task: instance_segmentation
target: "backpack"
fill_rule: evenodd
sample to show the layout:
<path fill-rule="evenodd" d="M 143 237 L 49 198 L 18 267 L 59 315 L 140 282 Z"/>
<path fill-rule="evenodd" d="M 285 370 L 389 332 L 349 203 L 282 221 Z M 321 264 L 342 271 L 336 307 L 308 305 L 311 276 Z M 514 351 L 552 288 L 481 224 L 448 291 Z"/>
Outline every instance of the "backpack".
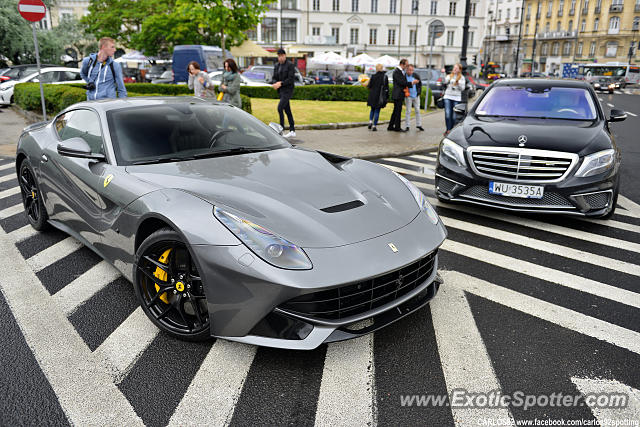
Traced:
<path fill-rule="evenodd" d="M 97 58 L 90 58 L 90 59 L 87 64 L 87 74 L 89 71 L 95 62 L 93 61 L 97 62 Z M 113 76 L 114 82 L 116 81 L 116 76 L 113 65 L 113 60 L 109 65 L 110 68 Z"/>

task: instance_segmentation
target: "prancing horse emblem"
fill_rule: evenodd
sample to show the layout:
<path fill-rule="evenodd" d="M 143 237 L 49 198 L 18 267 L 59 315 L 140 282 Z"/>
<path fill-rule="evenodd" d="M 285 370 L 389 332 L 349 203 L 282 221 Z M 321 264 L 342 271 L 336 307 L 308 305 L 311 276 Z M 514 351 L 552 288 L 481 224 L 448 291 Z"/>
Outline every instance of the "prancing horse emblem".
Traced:
<path fill-rule="evenodd" d="M 527 140 L 527 137 L 524 135 L 520 135 L 518 138 L 518 142 L 520 147 L 522 147 L 526 144 Z"/>

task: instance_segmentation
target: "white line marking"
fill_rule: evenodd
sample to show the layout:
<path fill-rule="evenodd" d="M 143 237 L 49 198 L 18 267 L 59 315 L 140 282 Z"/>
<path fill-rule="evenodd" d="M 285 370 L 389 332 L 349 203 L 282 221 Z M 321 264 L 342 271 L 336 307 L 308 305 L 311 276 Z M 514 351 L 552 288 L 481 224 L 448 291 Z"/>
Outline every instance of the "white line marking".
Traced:
<path fill-rule="evenodd" d="M 384 160 L 399 163 L 418 167 L 422 169 L 420 170 L 428 170 L 432 171 L 432 165 L 410 160 L 398 158 L 384 158 L 380 160 Z"/>
<path fill-rule="evenodd" d="M 467 206 L 460 206 L 440 203 L 436 198 L 431 197 L 427 197 L 429 201 L 432 205 L 454 210 L 475 214 L 494 219 L 544 231 L 594 243 L 634 252 L 640 252 L 640 244 L 587 232 L 564 227 L 531 219 L 526 219 L 508 215 L 497 212 L 491 212 L 482 210 Z"/>
<path fill-rule="evenodd" d="M 111 377 L 100 367 L 84 342 L 67 319 L 52 302 L 48 293 L 22 257 L 9 237 L 0 230 L 0 259 L 5 260 L 6 266 L 0 276 L 0 287 L 27 343 L 56 395 L 65 414 L 72 425 L 144 425 L 128 401 L 113 382 Z"/>
<path fill-rule="evenodd" d="M 326 354 L 320 391 L 316 411 L 315 426 L 327 426 L 342 425 L 349 426 L 366 425 L 370 426 L 375 425 L 375 411 L 374 407 L 375 397 L 374 387 L 373 342 L 373 333 L 351 340 L 329 344 Z"/>
<path fill-rule="evenodd" d="M 33 5 L 19 4 L 19 10 L 20 12 L 39 13 L 45 13 L 45 7 L 43 6 L 37 5 Z"/>
<path fill-rule="evenodd" d="M 143 312 L 142 308 L 138 307 L 94 352 L 95 355 L 103 360 L 105 366 L 110 372 L 113 378 L 116 382 L 120 382 L 126 375 L 136 361 L 156 336 L 159 331 Z"/>
<path fill-rule="evenodd" d="M 435 163 L 437 159 L 436 158 L 435 156 L 428 155 L 424 155 L 415 154 L 408 156 L 408 157 L 420 160 L 424 160 L 429 162 L 431 163 Z"/>
<path fill-rule="evenodd" d="M 579 220 L 609 227 L 616 228 L 636 233 L 640 233 L 640 226 L 624 222 L 613 220 L 578 217 Z M 620 213 L 620 210 L 616 210 L 616 214 Z"/>
<path fill-rule="evenodd" d="M 598 98 L 600 102 L 604 102 L 604 99 L 600 98 Z"/>
<path fill-rule="evenodd" d="M 68 237 L 63 240 L 38 253 L 27 260 L 27 264 L 36 272 L 37 272 L 52 264 L 62 258 L 72 253 L 84 245 L 72 237 Z"/>
<path fill-rule="evenodd" d="M 571 259 L 603 267 L 633 275 L 640 276 L 640 265 L 625 262 L 613 259 L 603 256 L 589 253 L 572 248 L 540 240 L 494 228 L 487 227 L 477 224 L 462 221 L 440 215 L 446 226 L 473 233 L 475 233 L 495 239 L 511 243 Z"/>
<path fill-rule="evenodd" d="M 527 275 L 531 277 L 543 280 L 613 301 L 636 308 L 640 308 L 640 294 L 568 273 L 493 252 L 447 239 L 441 247 L 446 250 L 473 258 L 509 270 Z"/>
<path fill-rule="evenodd" d="M 412 174 L 418 176 L 423 176 L 427 178 L 432 178 L 435 176 L 435 172 L 427 168 L 424 169 L 424 173 L 421 173 L 417 171 L 388 165 L 384 164 L 380 164 L 380 165 L 385 167 L 398 173 L 407 174 Z"/>
<path fill-rule="evenodd" d="M 607 103 L 607 107 L 608 105 L 611 109 L 612 107 L 613 109 L 614 105 L 610 103 Z"/>
<path fill-rule="evenodd" d="M 16 244 L 31 237 L 40 233 L 32 227 L 29 223 L 28 225 L 22 227 L 9 233 L 8 235 Z"/>
<path fill-rule="evenodd" d="M 8 175 L 7 175 L 0 177 L 0 183 L 7 182 L 12 180 L 14 179 L 18 180 L 17 179 L 16 175 L 10 174 Z"/>
<path fill-rule="evenodd" d="M 626 114 L 630 115 L 634 117 L 637 117 L 637 115 L 631 112 L 627 111 L 626 110 Z"/>
<path fill-rule="evenodd" d="M 0 191 L 0 199 L 8 197 L 20 193 L 20 188 L 21 187 L 17 186 L 3 191 Z"/>
<path fill-rule="evenodd" d="M 120 276 L 120 272 L 118 271 L 106 261 L 102 261 L 81 275 L 54 295 L 53 298 L 67 316 L 71 315 L 77 308 L 110 283 L 115 280 Z"/>
<path fill-rule="evenodd" d="M 10 164 L 0 165 L 0 171 L 1 171 L 16 167 L 15 166 L 15 163 L 8 163 Z"/>
<path fill-rule="evenodd" d="M 586 402 L 590 407 L 593 414 L 598 420 L 601 425 L 605 425 L 612 420 L 640 420 L 640 391 L 634 388 L 615 380 L 571 377 L 571 380 L 576 386 L 583 396 L 598 395 L 605 393 L 609 395 L 626 395 L 628 400 L 625 408 L 606 408 L 595 406 L 596 402 L 590 400 Z"/>
<path fill-rule="evenodd" d="M 633 216 L 636 218 L 640 218 L 640 205 L 631 200 L 624 196 L 620 195 L 618 197 L 618 205 L 621 206 L 629 212 Z"/>
<path fill-rule="evenodd" d="M 8 218 L 9 217 L 24 211 L 23 203 L 19 203 L 21 204 L 18 204 L 2 210 L 0 210 L 0 219 Z"/>
<path fill-rule="evenodd" d="M 169 422 L 169 426 L 196 425 L 203 425 L 216 426 L 229 425 L 244 384 L 256 353 L 257 347 L 218 339 L 214 344 L 201 366 Z"/>
<path fill-rule="evenodd" d="M 457 389 L 464 389 L 474 393 L 495 391 L 501 393 L 501 387 L 498 381 L 489 356 L 474 319 L 469 305 L 462 289 L 445 283 L 439 290 L 438 296 L 430 304 L 437 345 L 449 396 Z M 456 425 L 463 426 L 475 424 L 479 419 L 486 420 L 511 420 L 510 424 L 499 425 L 515 425 L 510 411 L 506 408 L 472 408 L 451 407 L 453 418 Z"/>
<path fill-rule="evenodd" d="M 441 273 L 446 286 L 455 286 L 468 292 L 489 300 L 580 333 L 612 344 L 629 350 L 640 355 L 640 333 L 594 318 L 572 310 L 513 291 L 459 272 L 449 271 Z"/>

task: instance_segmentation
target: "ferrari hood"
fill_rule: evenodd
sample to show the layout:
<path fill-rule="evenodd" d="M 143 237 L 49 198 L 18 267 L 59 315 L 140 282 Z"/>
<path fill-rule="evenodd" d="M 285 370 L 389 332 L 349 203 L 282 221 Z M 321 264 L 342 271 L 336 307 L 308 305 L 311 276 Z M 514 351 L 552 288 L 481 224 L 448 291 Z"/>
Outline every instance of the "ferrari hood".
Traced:
<path fill-rule="evenodd" d="M 318 152 L 287 148 L 265 152 L 171 163 L 131 166 L 127 167 L 127 172 L 147 181 L 166 188 L 173 188 L 188 192 L 238 216 L 253 222 L 302 247 L 335 247 L 370 239 L 400 228 L 412 221 L 420 210 L 406 186 L 388 170 L 365 161 L 329 159 Z M 189 215 L 188 206 L 183 213 Z"/>

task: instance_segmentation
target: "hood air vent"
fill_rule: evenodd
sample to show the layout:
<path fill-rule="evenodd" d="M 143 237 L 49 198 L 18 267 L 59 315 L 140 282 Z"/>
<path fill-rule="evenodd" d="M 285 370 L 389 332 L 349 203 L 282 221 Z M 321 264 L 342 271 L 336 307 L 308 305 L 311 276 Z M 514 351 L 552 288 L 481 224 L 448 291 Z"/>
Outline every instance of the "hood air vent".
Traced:
<path fill-rule="evenodd" d="M 354 200 L 349 202 L 337 205 L 324 208 L 320 209 L 324 212 L 329 213 L 335 213 L 350 210 L 364 205 L 363 201 L 358 200 Z"/>

